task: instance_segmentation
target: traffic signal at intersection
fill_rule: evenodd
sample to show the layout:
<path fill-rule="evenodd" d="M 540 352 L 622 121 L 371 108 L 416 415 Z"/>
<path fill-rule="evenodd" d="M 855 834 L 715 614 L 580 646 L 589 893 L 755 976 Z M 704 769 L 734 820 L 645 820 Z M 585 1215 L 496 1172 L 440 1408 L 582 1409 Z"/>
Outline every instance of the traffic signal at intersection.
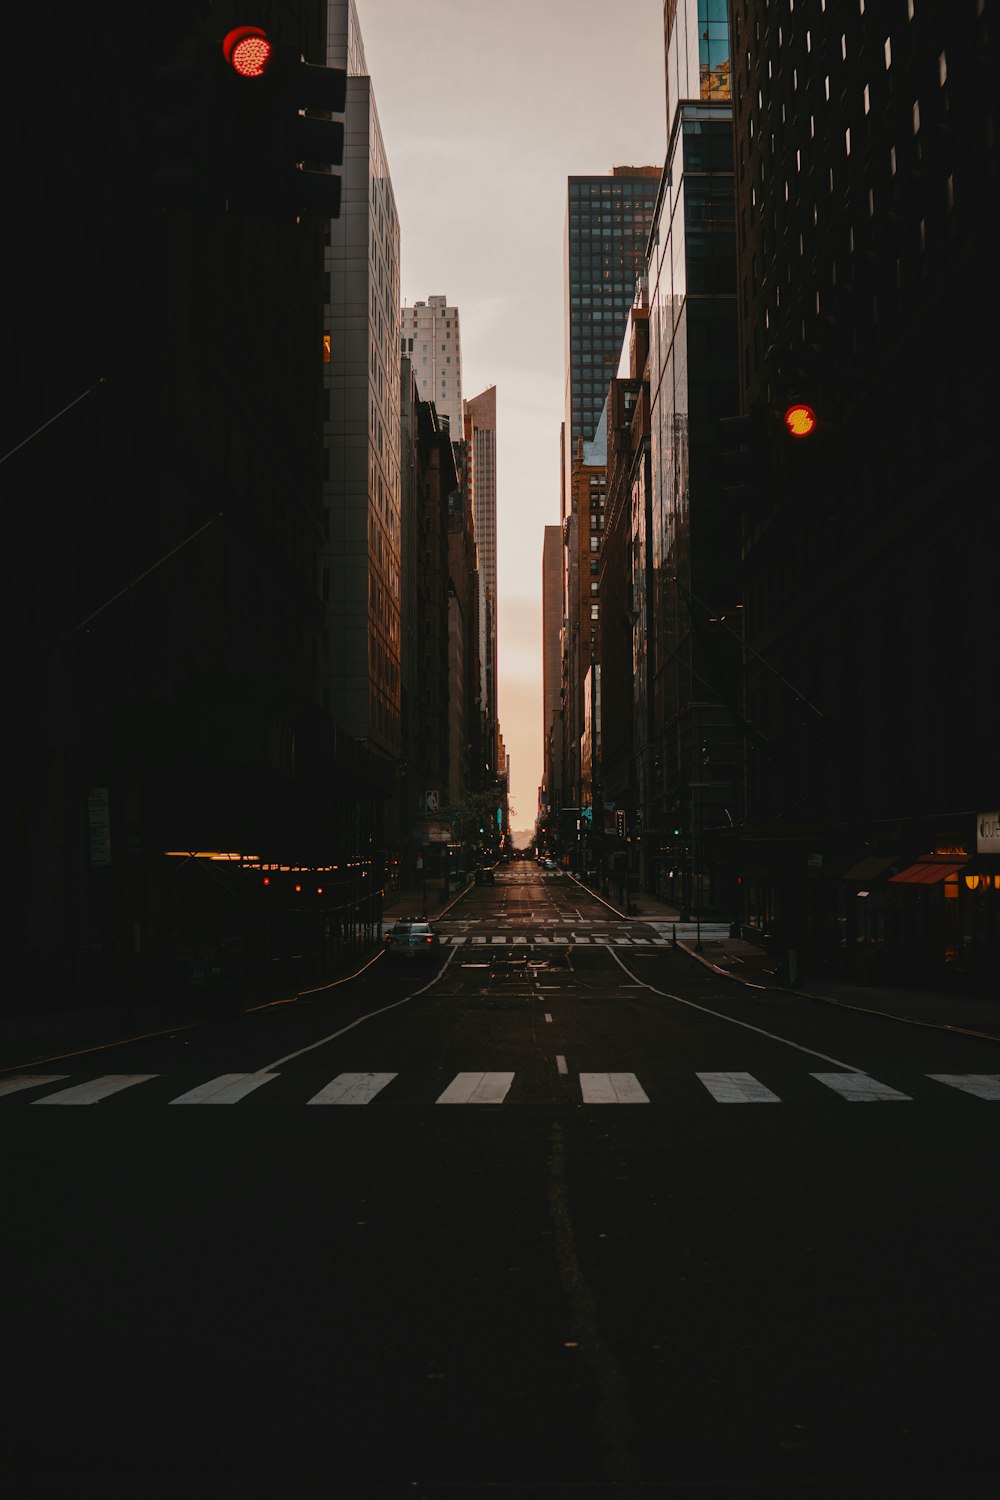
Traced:
<path fill-rule="evenodd" d="M 235 212 L 252 216 L 294 218 L 307 215 L 330 219 L 340 217 L 341 179 L 337 170 L 343 163 L 347 72 L 305 63 L 296 47 L 275 44 L 263 27 L 245 26 L 232 29 L 221 42 L 200 48 L 191 61 L 159 71 L 159 94 L 153 133 L 153 191 L 159 206 L 208 213 Z"/>
<path fill-rule="evenodd" d="M 783 494 L 793 493 L 789 488 L 796 475 L 809 473 L 828 454 L 832 425 L 823 414 L 823 402 L 811 391 L 809 399 L 789 395 L 755 406 L 745 415 L 720 419 L 718 424 L 723 491 L 729 504 L 748 515 L 776 503 Z"/>
<path fill-rule="evenodd" d="M 797 442 L 815 437 L 818 430 L 818 420 L 814 407 L 803 401 L 793 401 L 785 407 L 782 416 L 782 423 L 785 431 L 789 438 Z"/>

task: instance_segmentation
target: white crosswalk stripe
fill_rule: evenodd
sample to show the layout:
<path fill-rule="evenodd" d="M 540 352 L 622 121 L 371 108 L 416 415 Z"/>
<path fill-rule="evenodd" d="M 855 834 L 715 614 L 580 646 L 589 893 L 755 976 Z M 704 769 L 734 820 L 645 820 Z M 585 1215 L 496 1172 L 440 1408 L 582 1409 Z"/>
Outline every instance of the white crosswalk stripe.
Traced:
<path fill-rule="evenodd" d="M 399 1074 L 393 1073 L 343 1073 L 307 1101 L 311 1105 L 366 1105 Z"/>
<path fill-rule="evenodd" d="M 499 1104 L 504 1101 L 515 1076 L 513 1072 L 463 1072 L 458 1074 L 436 1101 L 440 1104 L 487 1103 Z"/>
<path fill-rule="evenodd" d="M 881 1083 L 864 1073 L 812 1073 L 812 1077 L 851 1102 L 912 1101 L 910 1096 Z"/>
<path fill-rule="evenodd" d="M 137 1074 L 121 1075 L 109 1074 L 97 1078 L 42 1097 L 31 1102 L 40 1105 L 87 1105 L 92 1104 L 140 1083 L 156 1078 L 157 1074 Z"/>
<path fill-rule="evenodd" d="M 182 1104 L 189 1105 L 226 1105 L 238 1102 L 255 1090 L 280 1075 L 263 1073 L 235 1073 L 221 1075 L 217 1078 L 190 1090 L 169 1101 L 173 1105 Z"/>
<path fill-rule="evenodd" d="M 750 1074 L 741 1072 L 698 1072 L 696 1075 L 716 1100 L 721 1103 L 781 1103 L 779 1097 Z"/>
<path fill-rule="evenodd" d="M 580 1073 L 579 1078 L 582 1097 L 585 1103 L 650 1103 L 649 1098 L 633 1073 Z"/>
<path fill-rule="evenodd" d="M 56 1075 L 17 1075 L 8 1079 L 0 1080 L 0 1097 L 8 1095 L 28 1089 L 60 1081 L 69 1076 L 64 1074 Z"/>
<path fill-rule="evenodd" d="M 926 1075 L 933 1080 L 985 1100 L 1000 1101 L 1000 1075 L 976 1075 L 931 1074 Z"/>

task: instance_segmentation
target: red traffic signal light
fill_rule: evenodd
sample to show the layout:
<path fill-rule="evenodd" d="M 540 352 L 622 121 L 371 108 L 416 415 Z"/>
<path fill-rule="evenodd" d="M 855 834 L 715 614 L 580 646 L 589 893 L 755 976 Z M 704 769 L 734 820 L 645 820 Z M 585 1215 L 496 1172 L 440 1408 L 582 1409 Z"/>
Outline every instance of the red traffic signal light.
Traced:
<path fill-rule="evenodd" d="M 783 424 L 786 432 L 792 439 L 803 439 L 811 436 L 816 432 L 818 425 L 817 415 L 813 407 L 804 402 L 794 402 L 787 407 L 783 414 Z"/>
<path fill-rule="evenodd" d="M 265 75 L 273 54 L 273 47 L 264 29 L 254 26 L 243 26 L 231 30 L 223 40 L 222 49 L 226 61 L 239 76 L 246 78 L 259 78 Z"/>

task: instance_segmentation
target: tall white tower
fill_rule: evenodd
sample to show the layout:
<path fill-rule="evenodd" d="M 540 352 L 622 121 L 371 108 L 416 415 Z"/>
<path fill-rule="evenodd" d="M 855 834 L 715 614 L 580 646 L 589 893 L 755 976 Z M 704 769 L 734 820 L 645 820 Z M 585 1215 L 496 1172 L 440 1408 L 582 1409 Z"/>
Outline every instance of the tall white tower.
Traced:
<path fill-rule="evenodd" d="M 402 353 L 410 359 L 421 399 L 433 402 L 439 415 L 448 418 L 452 442 L 462 442 L 463 427 L 462 369 L 459 315 L 457 307 L 449 306 L 445 295 L 434 295 L 403 308 L 401 314 Z"/>

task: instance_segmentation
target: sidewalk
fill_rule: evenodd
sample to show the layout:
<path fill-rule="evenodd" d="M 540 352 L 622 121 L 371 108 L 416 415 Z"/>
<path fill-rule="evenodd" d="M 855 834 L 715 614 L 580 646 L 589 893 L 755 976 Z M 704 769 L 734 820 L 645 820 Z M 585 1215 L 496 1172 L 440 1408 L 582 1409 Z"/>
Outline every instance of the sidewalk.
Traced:
<path fill-rule="evenodd" d="M 739 937 L 710 938 L 703 941 L 701 953 L 696 951 L 696 937 L 690 937 L 690 922 L 678 934 L 678 947 L 690 953 L 693 959 L 743 984 L 781 988 L 786 993 L 872 1015 L 877 1015 L 926 1027 L 964 1032 L 1000 1041 L 1000 984 L 994 997 L 956 994 L 945 990 L 917 989 L 902 985 L 867 985 L 815 971 L 800 975 L 794 986 L 786 986 L 781 979 L 779 957 Z M 678 911 L 656 897 L 643 893 L 634 899 L 639 918 L 681 925 Z"/>
<path fill-rule="evenodd" d="M 433 921 L 446 911 L 470 888 L 471 880 L 467 880 L 457 889 L 453 881 L 446 893 L 442 877 L 429 878 L 422 885 L 408 885 L 393 893 L 387 891 L 383 903 L 383 928 L 402 918 L 427 918 Z"/>
<path fill-rule="evenodd" d="M 148 987 L 137 986 L 125 996 L 74 1006 L 35 1010 L 26 1008 L 0 1015 L 0 1072 L 36 1065 L 50 1058 L 85 1053 L 137 1038 L 170 1034 L 210 1022 L 218 1024 L 241 1017 L 247 1011 L 281 1003 L 295 996 L 295 979 L 250 1003 L 247 997 L 222 1004 L 215 996 L 184 993 L 181 989 L 153 994 Z M 424 889 L 410 888 L 385 901 L 384 927 L 400 916 L 422 916 Z M 458 898 L 459 891 L 445 897 L 441 879 L 427 881 L 427 913 L 433 920 Z M 359 956 L 351 971 L 359 969 L 375 955 L 373 950 Z M 352 977 L 349 972 L 332 980 L 330 989 Z"/>

